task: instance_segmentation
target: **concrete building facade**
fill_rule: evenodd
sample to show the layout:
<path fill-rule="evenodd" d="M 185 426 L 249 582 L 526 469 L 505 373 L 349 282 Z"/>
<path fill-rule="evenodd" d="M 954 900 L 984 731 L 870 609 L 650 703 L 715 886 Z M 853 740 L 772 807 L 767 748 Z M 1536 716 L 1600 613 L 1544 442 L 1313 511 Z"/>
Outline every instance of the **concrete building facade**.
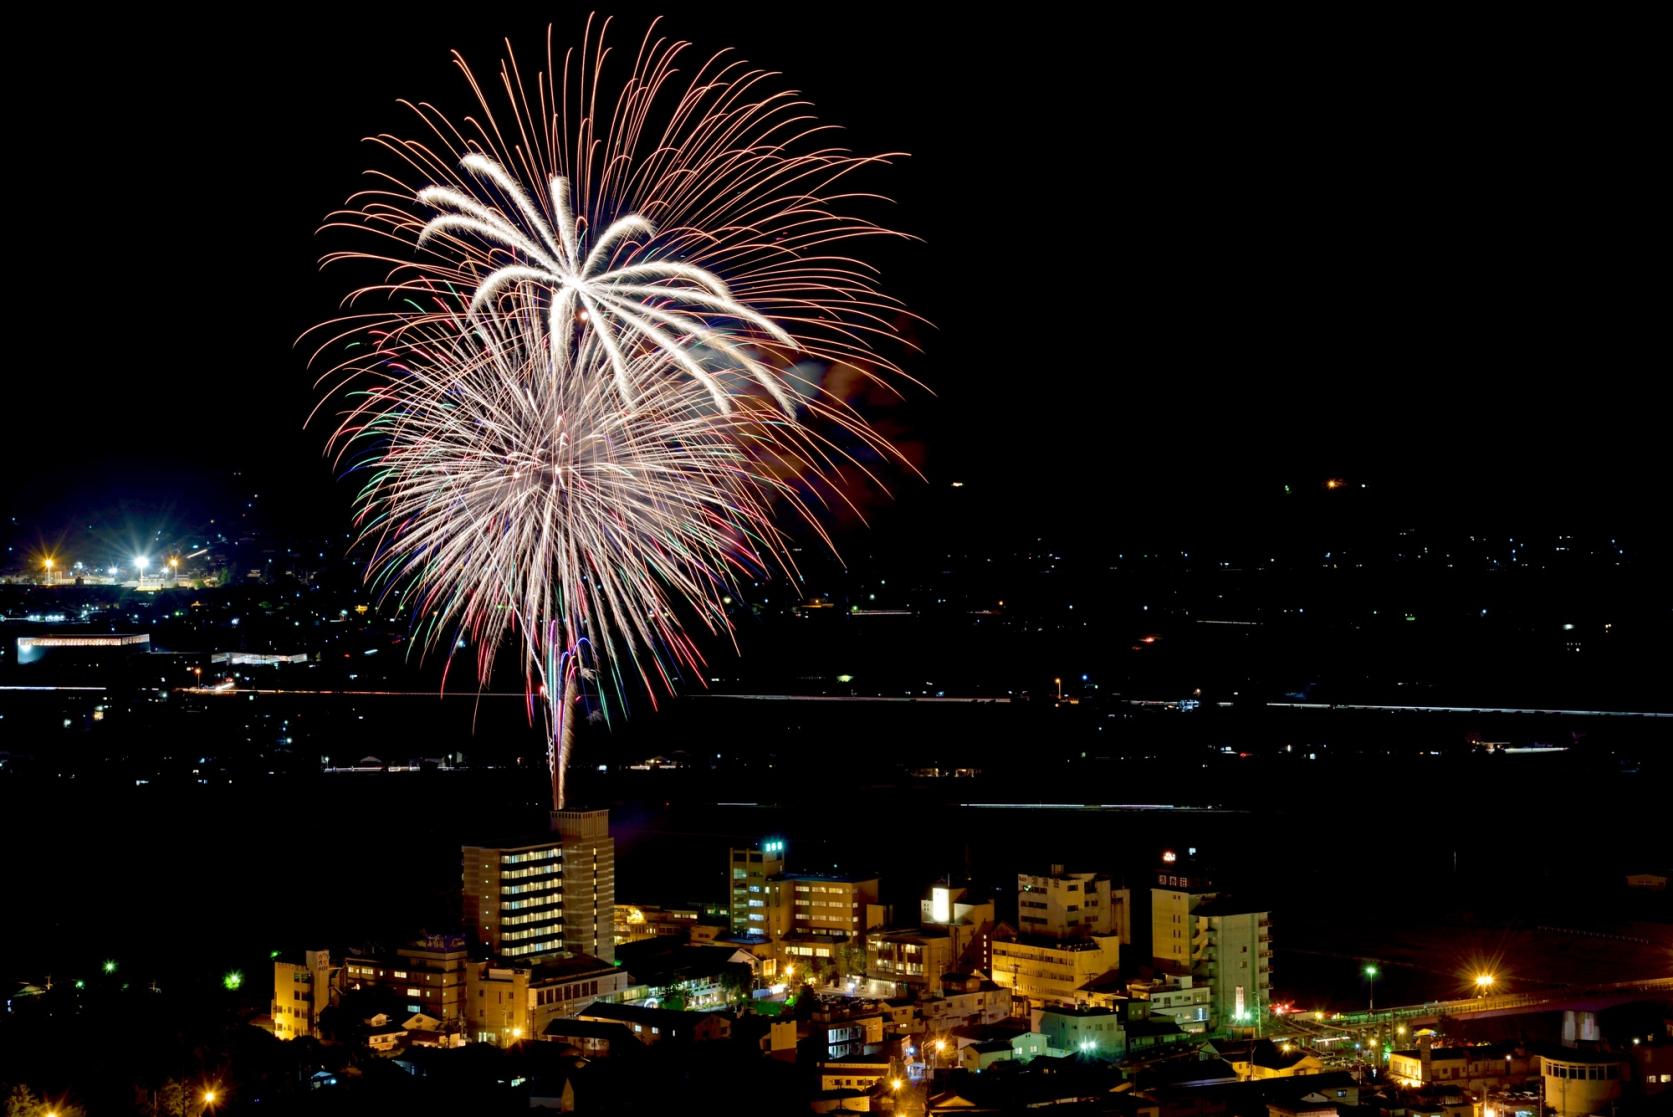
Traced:
<path fill-rule="evenodd" d="M 762 841 L 758 848 L 746 849 L 732 848 L 729 854 L 729 911 L 731 932 L 735 935 L 758 935 L 773 938 L 772 921 L 769 916 L 769 880 L 783 874 L 785 865 L 785 842 L 776 838 Z"/>
<path fill-rule="evenodd" d="M 615 938 L 614 843 L 608 832 L 608 812 L 603 810 L 553 811 L 551 836 L 505 845 L 467 845 L 462 848 L 463 918 L 474 940 L 505 960 L 534 959 L 568 953 L 587 954 L 613 962 Z"/>
<path fill-rule="evenodd" d="M 1081 987 L 1119 966 L 1119 939 L 1115 934 L 1063 940 L 1031 938 L 995 939 L 992 944 L 994 982 L 1011 991 L 1013 995 L 1036 1004 L 1073 1005 L 1079 1000 Z"/>
<path fill-rule="evenodd" d="M 274 962 L 274 995 L 271 1008 L 275 1036 L 281 1040 L 317 1035 L 319 1014 L 329 1004 L 333 980 L 338 972 L 326 950 L 307 950 L 298 959 L 282 958 Z"/>
<path fill-rule="evenodd" d="M 1023 934 L 1044 937 L 1069 938 L 1091 935 L 1116 935 L 1124 947 L 1131 944 L 1131 894 L 1129 889 L 1115 887 L 1109 875 L 1090 872 L 1065 872 L 1063 865 L 1053 865 L 1045 875 L 1018 874 L 1019 931 Z"/>
<path fill-rule="evenodd" d="M 1152 961 L 1159 974 L 1191 977 L 1195 984 L 1209 989 L 1210 1028 L 1253 1027 L 1263 1016 L 1270 1001 L 1271 971 L 1270 913 L 1222 895 L 1200 869 L 1186 863 L 1167 864 L 1157 871 L 1152 892 Z"/>

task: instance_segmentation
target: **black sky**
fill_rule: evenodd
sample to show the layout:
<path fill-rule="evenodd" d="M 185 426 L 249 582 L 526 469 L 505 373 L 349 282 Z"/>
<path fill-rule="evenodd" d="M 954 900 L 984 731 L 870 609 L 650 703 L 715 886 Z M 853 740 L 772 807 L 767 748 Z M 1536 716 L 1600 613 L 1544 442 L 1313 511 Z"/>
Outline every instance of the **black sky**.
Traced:
<path fill-rule="evenodd" d="M 1018 6 L 998 16 L 914 14 L 908 5 L 754 6 L 674 6 L 665 28 L 707 52 L 729 46 L 807 93 L 858 149 L 912 154 L 868 183 L 898 200 L 894 223 L 924 243 L 881 252 L 886 285 L 934 323 L 908 369 L 933 389 L 907 411 L 933 484 L 961 479 L 989 495 L 998 522 L 1041 522 L 1074 507 L 1136 517 L 1188 505 L 1234 514 L 1287 479 L 1370 478 L 1396 502 L 1451 517 L 1498 506 L 1581 517 L 1644 519 L 1665 504 L 1662 307 L 1665 214 L 1655 170 L 1662 129 L 1631 28 L 1434 24 L 1221 23 L 1197 13 L 1166 24 L 1039 17 Z M 507 34 L 533 56 L 551 19 L 561 40 L 580 38 L 584 5 L 486 6 L 444 21 L 411 8 L 301 16 L 277 6 L 234 26 L 174 13 L 82 18 L 15 37 L 8 69 L 13 327 L 3 408 L 8 460 L 0 506 L 47 523 L 134 501 L 191 506 L 236 467 L 254 472 L 283 499 L 332 517 L 343 492 L 319 455 L 325 431 L 301 428 L 314 394 L 295 337 L 331 310 L 343 281 L 317 272 L 315 227 L 373 157 L 360 137 L 410 127 L 400 96 L 467 112 L 470 97 L 447 55 L 456 46 L 488 73 Z M 633 46 L 653 10 L 619 7 L 618 45 Z"/>

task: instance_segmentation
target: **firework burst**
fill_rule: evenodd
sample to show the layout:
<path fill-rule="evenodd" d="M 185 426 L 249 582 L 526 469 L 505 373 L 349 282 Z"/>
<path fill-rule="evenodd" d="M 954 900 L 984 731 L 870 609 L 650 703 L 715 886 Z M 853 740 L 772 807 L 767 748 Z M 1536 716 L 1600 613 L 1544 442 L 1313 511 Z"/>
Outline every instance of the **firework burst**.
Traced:
<path fill-rule="evenodd" d="M 457 127 L 428 105 L 414 104 L 425 139 L 375 138 L 400 164 L 326 224 L 376 236 L 378 248 L 326 256 L 383 264 L 385 278 L 350 295 L 352 313 L 321 328 L 327 397 L 352 399 L 332 440 L 340 456 L 368 474 L 358 502 L 362 538 L 373 545 L 370 578 L 412 610 L 428 649 L 468 632 L 484 683 L 500 646 L 514 639 L 523 649 L 532 714 L 538 701 L 547 725 L 554 807 L 561 807 L 577 699 L 586 690 L 606 704 L 635 687 L 655 698 L 702 665 L 688 626 L 729 634 L 725 600 L 741 578 L 796 573 L 774 514 L 783 509 L 817 527 L 821 504 L 842 497 L 837 475 L 897 455 L 858 413 L 799 372 L 839 363 L 888 385 L 905 377 L 872 343 L 894 333 L 903 310 L 874 286 L 875 270 L 837 250 L 857 238 L 896 235 L 846 212 L 862 197 L 842 185 L 853 171 L 876 160 L 835 148 L 796 95 L 775 91 L 770 76 L 719 54 L 682 79 L 676 64 L 688 47 L 648 32 L 620 84 L 610 85 L 606 29 L 589 21 L 582 47 L 556 62 L 548 36 L 546 67 L 526 88 L 509 47 L 495 99 L 456 55 L 481 111 Z"/>

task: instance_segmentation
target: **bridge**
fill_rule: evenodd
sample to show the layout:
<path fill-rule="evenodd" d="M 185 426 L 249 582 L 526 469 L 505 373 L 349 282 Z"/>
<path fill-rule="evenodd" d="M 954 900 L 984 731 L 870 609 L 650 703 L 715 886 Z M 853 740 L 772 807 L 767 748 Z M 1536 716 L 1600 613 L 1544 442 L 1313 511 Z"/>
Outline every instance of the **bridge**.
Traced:
<path fill-rule="evenodd" d="M 1333 1013 L 1293 1013 L 1271 1018 L 1271 1027 L 1293 1029 L 1297 1034 L 1325 1041 L 1351 1038 L 1355 1033 L 1393 1031 L 1406 1026 L 1432 1025 L 1444 1018 L 1454 1020 L 1477 1019 L 1571 1009 L 1592 1011 L 1645 998 L 1649 995 L 1673 995 L 1673 976 L 1616 982 L 1528 993 L 1479 996 L 1392 1007 L 1384 1009 Z"/>

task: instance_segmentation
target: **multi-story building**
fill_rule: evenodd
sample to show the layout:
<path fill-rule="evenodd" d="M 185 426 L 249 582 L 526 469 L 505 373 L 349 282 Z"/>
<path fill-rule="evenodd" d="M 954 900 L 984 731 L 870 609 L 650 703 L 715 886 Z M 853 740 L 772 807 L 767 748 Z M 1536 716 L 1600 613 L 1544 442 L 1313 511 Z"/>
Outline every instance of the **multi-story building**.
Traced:
<path fill-rule="evenodd" d="M 897 993 L 910 989 L 926 990 L 939 984 L 942 975 L 954 971 L 956 940 L 947 926 L 933 926 L 915 930 L 869 932 L 866 936 L 866 976 L 875 981 L 893 983 Z"/>
<path fill-rule="evenodd" d="M 569 953 L 587 954 L 612 962 L 615 940 L 614 843 L 608 832 L 607 810 L 565 810 L 552 812 L 552 835 L 533 840 L 497 845 L 467 845 L 462 848 L 464 918 L 474 940 L 505 960 L 534 959 Z"/>
<path fill-rule="evenodd" d="M 729 911 L 731 931 L 734 935 L 757 935 L 775 938 L 767 909 L 769 897 L 768 881 L 783 874 L 785 861 L 785 842 L 781 839 L 766 839 L 755 849 L 731 849 L 729 856 Z"/>
<path fill-rule="evenodd" d="M 1479 1094 L 1489 1089 L 1528 1079 L 1538 1072 L 1538 1058 L 1519 1048 L 1502 1044 L 1449 1047 L 1433 1047 L 1428 1036 L 1422 1036 L 1420 1048 L 1389 1052 L 1387 1076 L 1398 1085 L 1413 1088 L 1455 1085 Z M 1546 1097 L 1547 1106 L 1554 1104 L 1553 1099 Z"/>
<path fill-rule="evenodd" d="M 701 911 L 698 907 L 662 907 L 654 905 L 616 903 L 615 908 L 614 939 L 616 946 L 655 937 L 673 937 L 690 938 L 693 930 L 699 923 Z"/>
<path fill-rule="evenodd" d="M 879 883 L 877 877 L 868 878 L 813 875 L 787 875 L 781 878 L 782 897 L 788 900 L 788 933 L 831 938 L 844 938 L 856 936 L 873 927 L 882 925 L 883 913 L 878 904 Z"/>
<path fill-rule="evenodd" d="M 1114 934 L 1067 939 L 1041 938 L 1022 936 L 1012 939 L 995 939 L 992 943 L 993 967 L 992 976 L 995 983 L 1010 990 L 1014 996 L 1036 1004 L 1073 1005 L 1082 999 L 1081 987 L 1119 966 L 1119 938 Z"/>
<path fill-rule="evenodd" d="M 1127 994 L 1136 999 L 1149 1000 L 1151 1017 L 1171 1019 L 1186 1033 L 1198 1034 L 1207 1030 L 1212 1008 L 1212 991 L 1208 986 L 1195 984 L 1192 975 L 1162 975 L 1147 981 L 1134 981 L 1127 984 Z"/>
<path fill-rule="evenodd" d="M 280 958 L 274 962 L 274 995 L 272 1005 L 272 1015 L 275 1037 L 286 1040 L 317 1034 L 319 1014 L 329 1004 L 332 982 L 339 969 L 331 964 L 329 952 L 325 950 L 307 950 L 297 958 Z"/>
<path fill-rule="evenodd" d="M 541 1038 L 552 1020 L 576 1015 L 597 1000 L 618 998 L 628 990 L 630 978 L 625 969 L 591 956 L 579 955 L 558 960 L 519 965 L 475 962 L 466 967 L 466 1033 L 475 1041 L 504 1046 L 525 1039 Z"/>
<path fill-rule="evenodd" d="M 399 998 L 408 1013 L 423 1013 L 447 1025 L 462 1023 L 468 953 L 464 936 L 438 934 L 395 949 L 394 956 L 358 955 L 345 958 L 342 982 L 349 989 L 384 989 Z"/>
<path fill-rule="evenodd" d="M 1221 1028 L 1251 1027 L 1264 1015 L 1270 1000 L 1271 970 L 1270 913 L 1221 894 L 1198 866 L 1175 862 L 1158 869 L 1152 890 L 1153 962 L 1160 974 L 1191 976 L 1197 984 L 1209 987 L 1210 1026 Z"/>
<path fill-rule="evenodd" d="M 866 977 L 874 982 L 891 983 L 896 987 L 884 995 L 933 989 L 939 985 L 943 974 L 974 971 L 987 972 L 991 967 L 991 941 L 996 929 L 993 900 L 974 898 L 967 887 L 936 884 L 920 905 L 921 928 L 869 931 L 866 936 Z"/>
<path fill-rule="evenodd" d="M 1053 865 L 1046 875 L 1018 874 L 1019 931 L 1026 935 L 1060 938 L 1116 934 L 1124 947 L 1131 944 L 1131 894 L 1129 889 L 1114 887 L 1110 875 L 1088 872 L 1065 872 L 1063 865 Z"/>
<path fill-rule="evenodd" d="M 954 1028 L 962 1026 L 997 1023 L 1011 1017 L 1012 997 L 1010 990 L 973 974 L 946 974 L 940 981 L 940 996 L 925 996 L 914 1005 L 922 1030 L 929 1036 L 942 1035 Z"/>
<path fill-rule="evenodd" d="M 1059 1006 L 1046 1009 L 1039 1014 L 1038 1030 L 1045 1038 L 1049 1055 L 1078 1054 L 1092 1058 L 1119 1059 L 1125 1054 L 1126 1044 L 1122 1022 L 1114 1009 L 1088 1006 Z"/>

